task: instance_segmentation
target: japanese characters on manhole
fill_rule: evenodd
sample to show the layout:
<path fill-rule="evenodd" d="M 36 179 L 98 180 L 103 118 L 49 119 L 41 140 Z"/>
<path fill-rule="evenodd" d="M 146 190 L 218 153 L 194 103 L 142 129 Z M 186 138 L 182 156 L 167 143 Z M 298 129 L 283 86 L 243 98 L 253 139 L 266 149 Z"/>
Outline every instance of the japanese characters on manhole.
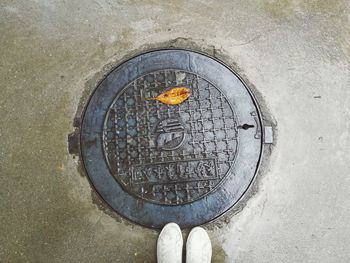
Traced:
<path fill-rule="evenodd" d="M 206 195 L 215 189 L 225 179 L 235 158 L 237 147 L 237 125 L 232 107 L 222 92 L 202 77 L 192 73 L 178 70 L 167 69 L 154 72 L 143 76 L 128 84 L 122 91 L 118 93 L 106 116 L 103 131 L 103 147 L 110 171 L 116 179 L 128 193 L 148 201 L 160 204 L 177 205 L 192 202 Z M 191 96 L 185 101 L 177 105 L 167 105 L 155 100 L 147 100 L 147 98 L 153 98 L 170 88 L 179 86 L 191 88 Z"/>

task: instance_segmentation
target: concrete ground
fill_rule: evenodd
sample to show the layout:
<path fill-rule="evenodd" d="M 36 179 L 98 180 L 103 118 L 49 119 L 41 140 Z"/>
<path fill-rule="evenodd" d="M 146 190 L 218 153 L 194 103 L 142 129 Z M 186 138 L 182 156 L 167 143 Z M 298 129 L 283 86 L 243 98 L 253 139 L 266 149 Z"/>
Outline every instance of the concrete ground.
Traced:
<path fill-rule="evenodd" d="M 214 247 L 212 262 L 350 262 L 350 66 L 350 5 L 348 0 L 320 0 L 212 1 L 208 0 L 176 1 L 87 0 L 83 1 L 25 0 L 0 0 L 0 7 L 0 201 L 0 262 L 155 262 L 155 246 L 158 232 L 137 226 L 120 218 L 103 205 L 92 191 L 87 179 L 80 174 L 78 158 L 67 153 L 67 135 L 73 131 L 73 121 L 79 106 L 105 72 L 128 55 L 152 47 L 172 45 L 200 48 L 225 55 L 228 60 L 236 63 L 240 73 L 254 86 L 268 112 L 274 117 L 276 138 L 272 153 L 257 181 L 257 192 L 240 212 L 224 220 L 207 225 Z"/>

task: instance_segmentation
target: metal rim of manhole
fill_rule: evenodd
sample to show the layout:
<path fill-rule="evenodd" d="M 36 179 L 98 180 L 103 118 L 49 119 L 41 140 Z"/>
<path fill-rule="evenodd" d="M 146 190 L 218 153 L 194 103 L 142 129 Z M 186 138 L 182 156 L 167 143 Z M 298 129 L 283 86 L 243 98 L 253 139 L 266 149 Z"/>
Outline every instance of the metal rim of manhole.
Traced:
<path fill-rule="evenodd" d="M 223 214 L 236 204 L 249 187 L 254 178 L 260 163 L 263 145 L 263 125 L 259 108 L 250 90 L 240 77 L 222 62 L 205 54 L 181 49 L 162 49 L 143 53 L 124 62 L 109 73 L 99 84 L 86 105 L 81 124 L 80 143 L 82 160 L 89 179 L 95 189 L 107 204 L 119 214 L 134 222 L 148 227 L 159 228 L 170 222 L 176 222 L 183 228 L 202 224 L 212 220 Z M 173 105 L 152 99 L 169 90 L 182 87 L 190 90 L 190 97 L 181 103 Z"/>

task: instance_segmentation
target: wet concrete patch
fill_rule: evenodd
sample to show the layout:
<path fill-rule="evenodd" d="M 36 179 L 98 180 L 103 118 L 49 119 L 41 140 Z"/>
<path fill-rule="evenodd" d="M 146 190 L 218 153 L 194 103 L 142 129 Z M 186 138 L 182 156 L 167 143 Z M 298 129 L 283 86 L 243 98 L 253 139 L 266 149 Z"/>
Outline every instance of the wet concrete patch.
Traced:
<path fill-rule="evenodd" d="M 0 13 L 1 49 L 1 94 L 0 99 L 1 139 L 0 159 L 1 187 L 1 216 L 0 259 L 6 262 L 118 261 L 125 262 L 154 262 L 154 250 L 157 233 L 129 225 L 111 212 L 107 215 L 93 204 L 89 183 L 77 172 L 75 160 L 68 156 L 66 135 L 71 132 L 77 103 L 82 96 L 87 81 L 96 82 L 101 79 L 105 64 L 114 65 L 132 51 L 138 51 L 168 42 L 170 46 L 188 42 L 190 38 L 202 49 L 219 56 L 221 49 L 245 71 L 239 71 L 256 85 L 262 97 L 278 121 L 278 143 L 272 156 L 271 164 L 258 184 L 261 188 L 234 217 L 209 226 L 215 252 L 225 250 L 215 261 L 262 262 L 349 261 L 347 242 L 349 234 L 348 220 L 349 192 L 347 188 L 349 145 L 348 97 L 349 73 L 349 30 L 347 19 L 349 8 L 347 1 L 331 1 L 332 7 L 322 7 L 327 1 L 311 1 L 308 13 L 299 7 L 289 8 L 287 4 L 285 9 L 298 16 L 285 19 L 276 9 L 277 19 L 255 1 L 224 1 L 215 6 L 209 1 L 195 1 L 185 5 L 181 3 L 147 1 L 142 4 L 128 1 L 100 1 L 88 2 L 83 6 L 79 2 L 27 1 L 14 2 L 2 1 Z M 143 29 L 141 21 L 145 16 L 150 19 Z M 313 99 L 317 94 L 323 99 Z M 97 86 L 93 83 L 90 90 Z"/>

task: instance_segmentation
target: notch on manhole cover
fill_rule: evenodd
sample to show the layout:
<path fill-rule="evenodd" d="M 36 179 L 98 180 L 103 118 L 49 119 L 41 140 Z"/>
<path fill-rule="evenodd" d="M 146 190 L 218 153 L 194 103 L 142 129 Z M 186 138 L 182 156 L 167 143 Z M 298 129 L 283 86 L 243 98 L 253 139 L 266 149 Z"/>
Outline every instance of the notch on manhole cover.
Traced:
<path fill-rule="evenodd" d="M 262 150 L 262 125 L 259 110 L 249 90 L 242 82 L 240 78 L 224 65 L 212 58 L 195 52 L 183 50 L 160 50 L 142 54 L 125 62 L 112 71 L 99 85 L 93 94 L 87 106 L 82 120 L 80 142 L 83 161 L 88 176 L 96 190 L 101 196 L 116 212 L 137 223 L 150 227 L 160 227 L 169 222 L 175 222 L 184 227 L 198 225 L 212 220 L 225 212 L 236 203 L 248 188 L 254 177 L 258 167 Z M 170 105 L 151 99 L 174 87 L 185 87 L 191 90 L 191 96 L 180 104 Z"/>

